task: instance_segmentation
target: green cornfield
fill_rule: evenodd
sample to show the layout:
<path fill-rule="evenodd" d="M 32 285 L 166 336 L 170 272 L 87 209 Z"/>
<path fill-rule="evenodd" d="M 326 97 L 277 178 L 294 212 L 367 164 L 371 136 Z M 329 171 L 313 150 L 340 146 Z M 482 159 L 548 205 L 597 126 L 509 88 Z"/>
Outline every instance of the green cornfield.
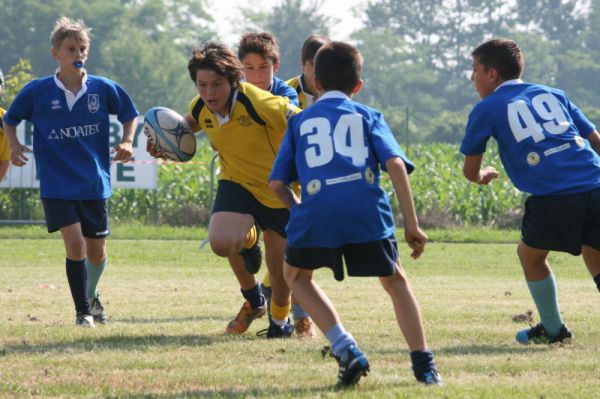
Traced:
<path fill-rule="evenodd" d="M 479 186 L 468 182 L 462 175 L 463 156 L 458 152 L 458 145 L 436 143 L 412 145 L 407 152 L 409 157 L 416 165 L 416 169 L 410 176 L 416 208 L 422 223 L 426 227 L 493 226 L 503 228 L 514 228 L 518 226 L 525 195 L 514 188 L 504 173 L 495 146 L 491 145 L 484 157 L 485 164 L 491 164 L 501 171 L 501 176 L 488 186 Z M 157 223 L 177 226 L 184 225 L 201 225 L 207 223 L 217 177 L 211 173 L 211 164 L 214 154 L 207 140 L 201 139 L 195 159 L 187 163 L 164 163 L 159 166 L 159 181 L 157 190 L 115 189 L 110 201 L 110 211 L 112 220 L 119 222 Z M 1 189 L 0 194 L 0 220 L 22 218 L 36 220 L 44 219 L 38 191 L 33 189 Z M 389 180 L 384 174 L 382 182 L 392 201 L 395 211 L 399 208 Z M 214 165 L 218 170 L 218 161 Z"/>

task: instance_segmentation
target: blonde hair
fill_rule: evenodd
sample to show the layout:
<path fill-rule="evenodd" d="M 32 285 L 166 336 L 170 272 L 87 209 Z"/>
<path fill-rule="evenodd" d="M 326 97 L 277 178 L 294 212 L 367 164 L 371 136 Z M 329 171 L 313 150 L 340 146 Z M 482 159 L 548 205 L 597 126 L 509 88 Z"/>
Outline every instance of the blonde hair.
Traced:
<path fill-rule="evenodd" d="M 90 30 L 81 19 L 75 20 L 63 16 L 56 20 L 53 30 L 50 37 L 52 46 L 53 48 L 58 49 L 64 40 L 68 38 L 75 38 L 83 42 L 90 43 Z"/>

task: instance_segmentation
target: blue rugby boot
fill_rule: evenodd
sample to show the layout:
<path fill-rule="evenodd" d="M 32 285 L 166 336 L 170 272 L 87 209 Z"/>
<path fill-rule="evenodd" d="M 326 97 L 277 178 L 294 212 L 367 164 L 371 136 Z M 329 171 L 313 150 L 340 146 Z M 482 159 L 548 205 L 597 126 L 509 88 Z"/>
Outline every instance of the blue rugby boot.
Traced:
<path fill-rule="evenodd" d="M 261 330 L 257 332 L 257 336 L 266 336 L 267 339 L 282 338 L 290 338 L 294 331 L 294 325 L 288 317 L 285 325 L 281 326 L 277 324 L 270 319 L 270 323 L 268 328 Z"/>
<path fill-rule="evenodd" d="M 366 376 L 370 369 L 369 363 L 367 358 L 358 347 L 354 345 L 349 345 L 340 356 L 335 356 L 335 357 L 339 364 L 338 383 L 342 386 L 352 386 L 358 383 L 362 376 Z"/>
<path fill-rule="evenodd" d="M 569 344 L 572 342 L 573 336 L 572 332 L 563 324 L 557 335 L 553 337 L 548 334 L 543 325 L 540 323 L 535 326 L 533 326 L 529 329 L 520 330 L 516 335 L 516 340 L 520 343 L 526 345 L 531 343 L 538 344 L 556 344 L 554 343 Z"/>
<path fill-rule="evenodd" d="M 418 381 L 426 385 L 436 385 L 443 386 L 443 381 L 441 376 L 435 369 L 426 372 L 418 376 L 416 376 L 417 381 Z"/>

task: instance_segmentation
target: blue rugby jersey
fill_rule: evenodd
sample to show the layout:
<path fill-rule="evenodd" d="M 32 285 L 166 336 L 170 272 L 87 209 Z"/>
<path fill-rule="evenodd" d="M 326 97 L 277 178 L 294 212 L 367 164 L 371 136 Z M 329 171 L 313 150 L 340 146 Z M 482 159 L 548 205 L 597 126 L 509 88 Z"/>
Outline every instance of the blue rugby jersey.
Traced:
<path fill-rule="evenodd" d="M 115 114 L 121 123 L 127 122 L 139 115 L 129 95 L 115 82 L 99 76 L 87 75 L 84 79 L 82 89 L 84 93 L 74 104 L 71 111 L 68 107 L 64 91 L 56 84 L 54 75 L 29 82 L 20 92 L 11 105 L 4 118 L 7 123 L 16 126 L 23 120 L 29 120 L 33 125 L 33 148 L 40 185 L 40 194 L 42 198 L 53 198 L 78 200 L 107 199 L 111 194 L 109 133 L 110 129 L 109 114 Z"/>
<path fill-rule="evenodd" d="M 290 86 L 285 82 L 277 77 L 273 77 L 273 80 L 269 91 L 274 95 L 285 97 L 289 99 L 290 103 L 296 106 L 299 106 L 298 94 L 295 89 Z"/>
<path fill-rule="evenodd" d="M 401 157 L 410 173 L 415 167 L 404 154 L 386 123 L 381 113 L 366 106 L 351 100 L 342 92 L 328 92 L 309 108 L 290 118 L 287 130 L 275 161 L 270 180 L 281 180 L 287 184 L 298 180 L 302 187 L 302 203 L 292 208 L 289 222 L 286 228 L 289 246 L 298 247 L 339 247 L 345 244 L 369 242 L 390 236 L 395 230 L 392 212 L 388 196 L 380 186 L 380 169 L 385 170 L 385 162 L 392 157 Z"/>
<path fill-rule="evenodd" d="M 509 177 L 515 186 L 522 191 L 537 195 L 577 193 L 587 191 L 600 186 L 600 158 L 585 139 L 596 128 L 569 99 L 563 91 L 542 85 L 526 83 L 516 80 L 506 82 L 477 104 L 470 114 L 460 150 L 464 155 L 479 155 L 485 152 L 487 141 L 493 136 L 498 144 L 500 158 Z"/>

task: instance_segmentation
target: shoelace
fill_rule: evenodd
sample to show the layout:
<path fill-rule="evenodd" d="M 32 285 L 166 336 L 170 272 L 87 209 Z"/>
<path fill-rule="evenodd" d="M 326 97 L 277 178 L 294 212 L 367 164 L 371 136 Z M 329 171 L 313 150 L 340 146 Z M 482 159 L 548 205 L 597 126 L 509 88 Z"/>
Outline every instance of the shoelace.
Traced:
<path fill-rule="evenodd" d="M 331 347 L 327 345 L 328 346 L 324 346 L 321 350 L 321 354 L 323 358 L 327 357 L 327 356 L 336 358 L 335 357 L 335 355 L 334 355 Z"/>
<path fill-rule="evenodd" d="M 256 334 L 256 336 L 261 337 L 266 336 L 268 334 L 269 328 L 264 328 L 266 329 L 259 330 Z"/>

